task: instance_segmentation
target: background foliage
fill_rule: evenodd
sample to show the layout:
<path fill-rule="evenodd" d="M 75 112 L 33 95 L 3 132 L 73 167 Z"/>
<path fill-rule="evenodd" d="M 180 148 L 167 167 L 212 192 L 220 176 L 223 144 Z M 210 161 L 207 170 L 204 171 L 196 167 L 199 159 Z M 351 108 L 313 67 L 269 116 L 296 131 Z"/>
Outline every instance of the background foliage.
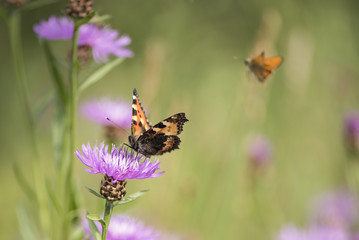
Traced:
<path fill-rule="evenodd" d="M 358 1 L 352 1 L 306 1 L 258 1 L 211 0 L 175 1 L 165 0 L 143 1 L 121 1 L 96 1 L 93 8 L 101 14 L 111 14 L 110 26 L 128 35 L 134 40 L 130 47 L 136 56 L 127 60 L 102 81 L 82 95 L 79 103 L 94 97 L 119 97 L 130 102 L 132 90 L 136 86 L 151 122 L 155 123 L 174 113 L 185 111 L 190 121 L 183 128 L 181 150 L 162 156 L 162 168 L 167 172 L 161 178 L 145 181 L 130 181 L 127 187 L 129 193 L 148 188 L 152 189 L 146 196 L 121 209 L 162 229 L 181 234 L 189 239 L 271 239 L 285 222 L 293 222 L 301 226 L 305 221 L 308 201 L 319 192 L 346 185 L 344 163 L 346 156 L 342 140 L 342 115 L 346 110 L 358 108 L 359 49 L 356 43 L 359 36 Z M 12 164 L 17 161 L 27 169 L 29 149 L 24 135 L 23 118 L 14 82 L 7 31 L 3 22 L 0 26 L 0 53 L 2 57 L 0 68 L 0 128 L 2 135 L 0 139 L 1 188 L 3 192 L 0 203 L 2 213 L 0 239 L 18 239 L 15 207 L 24 199 L 13 173 Z M 56 4 L 24 14 L 22 21 L 24 57 L 30 85 L 31 98 L 34 104 L 52 87 L 43 52 L 32 29 L 33 24 L 54 14 L 64 14 L 65 0 Z M 274 147 L 273 164 L 267 172 L 253 178 L 247 155 L 247 144 L 249 137 L 262 132 L 271 140 Z M 267 55 L 283 55 L 284 63 L 264 85 L 259 84 L 245 69 L 242 59 L 257 55 L 263 49 Z M 38 120 L 37 127 L 42 165 L 50 179 L 54 170 L 50 129 L 52 113 L 51 105 Z M 93 177 L 85 172 L 80 161 L 76 161 L 75 172 L 83 203 L 90 212 L 100 213 L 104 206 L 83 187 L 98 188 L 101 176 Z M 101 127 L 79 116 L 77 134 L 77 144 L 104 140 Z M 70 43 L 58 42 L 52 44 L 59 58 L 66 60 L 68 56 L 62 49 L 70 47 Z M 83 69 L 83 75 L 89 70 Z"/>

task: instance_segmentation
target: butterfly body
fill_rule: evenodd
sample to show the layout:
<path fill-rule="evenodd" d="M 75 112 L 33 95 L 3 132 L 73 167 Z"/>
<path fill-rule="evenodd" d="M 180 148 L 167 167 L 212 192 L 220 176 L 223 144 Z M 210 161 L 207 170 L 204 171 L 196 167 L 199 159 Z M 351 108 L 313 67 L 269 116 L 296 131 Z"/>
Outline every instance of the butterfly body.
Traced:
<path fill-rule="evenodd" d="M 255 75 L 260 82 L 264 82 L 269 75 L 277 68 L 280 66 L 283 60 L 283 57 L 279 56 L 269 58 L 265 58 L 264 53 L 265 52 L 263 52 L 256 57 L 251 59 L 246 59 L 244 62 Z"/>
<path fill-rule="evenodd" d="M 148 157 L 155 155 L 162 155 L 163 153 L 170 152 L 173 150 L 178 149 L 181 141 L 178 136 L 183 130 L 183 124 L 188 121 L 184 113 L 179 113 L 172 116 L 160 122 L 152 127 L 147 120 L 139 99 L 136 89 L 135 88 L 133 92 L 132 115 L 131 136 L 129 136 L 129 142 L 131 147 L 136 151 Z"/>

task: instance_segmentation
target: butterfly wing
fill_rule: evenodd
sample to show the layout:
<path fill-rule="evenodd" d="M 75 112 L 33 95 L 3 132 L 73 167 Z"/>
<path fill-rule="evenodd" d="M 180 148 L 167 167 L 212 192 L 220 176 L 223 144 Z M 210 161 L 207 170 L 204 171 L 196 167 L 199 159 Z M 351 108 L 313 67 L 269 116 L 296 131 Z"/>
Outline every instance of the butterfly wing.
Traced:
<path fill-rule="evenodd" d="M 141 135 L 138 140 L 140 147 L 139 146 L 140 151 L 145 155 L 161 155 L 164 153 L 169 152 L 175 149 L 178 149 L 181 141 L 178 135 L 183 131 L 183 127 L 184 123 L 188 121 L 184 113 L 178 113 L 164 120 L 157 124 L 152 128 L 148 130 Z"/>
<path fill-rule="evenodd" d="M 132 114 L 131 133 L 135 140 L 136 139 L 143 133 L 151 129 L 151 126 L 148 121 L 145 114 L 138 96 L 136 89 L 134 89 L 133 92 Z"/>
<path fill-rule="evenodd" d="M 279 56 L 275 57 L 273 57 L 265 59 L 264 60 L 263 68 L 266 70 L 272 71 L 279 67 L 283 61 L 283 57 Z"/>
<path fill-rule="evenodd" d="M 275 57 L 267 58 L 264 57 L 264 52 L 263 52 L 256 57 L 250 60 L 246 60 L 245 63 L 249 66 L 250 70 L 254 73 L 260 82 L 264 82 L 265 80 L 273 71 L 274 70 L 279 67 L 283 60 L 283 57 L 279 56 Z"/>

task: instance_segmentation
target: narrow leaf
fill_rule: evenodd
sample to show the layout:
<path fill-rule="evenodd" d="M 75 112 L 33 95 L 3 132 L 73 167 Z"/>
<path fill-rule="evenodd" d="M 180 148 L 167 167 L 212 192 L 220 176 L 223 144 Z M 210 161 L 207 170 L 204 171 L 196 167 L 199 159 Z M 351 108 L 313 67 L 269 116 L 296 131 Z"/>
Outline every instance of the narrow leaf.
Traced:
<path fill-rule="evenodd" d="M 80 93 L 89 87 L 93 85 L 99 81 L 100 80 L 113 69 L 117 66 L 124 61 L 124 58 L 117 58 L 105 64 L 99 68 L 86 79 L 84 81 L 79 88 L 79 91 Z"/>
<path fill-rule="evenodd" d="M 87 215 L 87 220 L 91 233 L 95 240 L 101 240 L 101 234 L 98 229 L 94 222 L 95 221 L 97 220 L 91 220 L 89 217 L 89 215 Z"/>
<path fill-rule="evenodd" d="M 55 93 L 53 92 L 55 91 L 50 91 L 37 102 L 34 107 L 34 122 L 38 122 L 39 117 L 40 117 L 43 112 L 49 105 L 54 98 Z"/>
<path fill-rule="evenodd" d="M 92 20 L 88 23 L 93 24 L 94 24 L 102 22 L 107 20 L 111 18 L 111 15 L 104 15 L 102 16 L 101 16 L 91 19 Z"/>
<path fill-rule="evenodd" d="M 57 95 L 58 95 L 62 105 L 65 105 L 66 101 L 66 94 L 67 94 L 64 80 L 57 66 L 57 61 L 49 45 L 48 41 L 41 41 L 45 54 L 47 60 L 50 73 L 51 73 Z"/>
<path fill-rule="evenodd" d="M 101 198 L 105 198 L 103 196 L 94 190 L 90 188 L 86 187 L 90 193 L 94 194 L 95 196 Z"/>
<path fill-rule="evenodd" d="M 61 206 L 61 205 L 58 200 L 58 196 L 57 196 L 54 194 L 52 186 L 51 187 L 48 179 L 47 179 L 45 183 L 46 183 L 46 188 L 51 201 L 55 208 L 57 213 L 61 216 L 63 212 Z"/>
<path fill-rule="evenodd" d="M 31 219 L 30 215 L 29 217 L 29 214 L 23 205 L 21 205 L 17 207 L 17 217 L 19 224 L 19 228 L 22 239 L 33 240 L 35 240 L 40 239 L 35 229 L 37 228 L 34 225 L 34 219 Z"/>
<path fill-rule="evenodd" d="M 84 24 L 88 23 L 94 16 L 95 14 L 95 12 L 93 12 L 89 14 L 84 18 L 80 20 L 75 23 L 75 28 L 77 28 Z"/>
<path fill-rule="evenodd" d="M 57 167 L 60 167 L 63 156 L 65 153 L 65 147 L 64 142 L 65 144 L 66 123 L 66 119 L 64 106 L 58 96 L 56 95 L 55 99 L 54 110 L 54 114 L 52 126 L 52 136 L 54 152 L 54 156 L 55 162 Z"/>
<path fill-rule="evenodd" d="M 115 206 L 125 204 L 130 202 L 142 196 L 150 190 L 143 190 L 138 192 L 137 192 L 133 194 L 132 194 L 120 201 L 115 202 L 114 205 Z"/>
<path fill-rule="evenodd" d="M 96 214 L 89 214 L 86 216 L 89 220 L 96 221 L 100 221 L 103 219 L 99 218 L 101 217 Z"/>
<path fill-rule="evenodd" d="M 37 198 L 34 191 L 28 183 L 28 182 L 25 178 L 19 167 L 17 163 L 14 163 L 13 165 L 13 169 L 16 179 L 18 182 L 20 186 L 32 202 L 33 201 L 37 201 Z"/>

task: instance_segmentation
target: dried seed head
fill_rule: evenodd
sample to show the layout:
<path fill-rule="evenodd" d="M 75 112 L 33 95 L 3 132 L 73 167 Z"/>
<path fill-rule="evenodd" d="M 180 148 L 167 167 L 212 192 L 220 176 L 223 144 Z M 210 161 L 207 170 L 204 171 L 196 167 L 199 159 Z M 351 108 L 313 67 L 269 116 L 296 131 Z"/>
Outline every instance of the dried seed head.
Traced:
<path fill-rule="evenodd" d="M 93 11 L 92 4 L 93 4 L 93 0 L 69 0 L 68 4 L 66 8 L 66 12 L 68 16 L 79 19 L 85 18 L 88 15 Z"/>
<path fill-rule="evenodd" d="M 77 51 L 77 57 L 78 61 L 81 66 L 84 66 L 90 62 L 92 55 L 92 50 L 90 46 L 88 45 L 80 45 L 82 46 L 78 46 Z M 68 52 L 68 61 L 71 61 L 72 57 L 72 50 L 71 48 Z"/>
<path fill-rule="evenodd" d="M 92 54 L 91 47 L 88 45 L 80 45 L 82 46 L 78 46 L 77 55 L 78 56 L 78 60 L 81 66 L 83 66 L 90 62 Z"/>
<path fill-rule="evenodd" d="M 117 181 L 114 183 L 112 182 L 113 178 L 106 175 L 105 174 L 104 179 L 101 180 L 101 187 L 100 191 L 101 195 L 105 197 L 107 200 L 111 201 L 122 200 L 126 193 L 125 184 L 126 186 L 127 182 L 126 180 L 122 181 Z"/>

